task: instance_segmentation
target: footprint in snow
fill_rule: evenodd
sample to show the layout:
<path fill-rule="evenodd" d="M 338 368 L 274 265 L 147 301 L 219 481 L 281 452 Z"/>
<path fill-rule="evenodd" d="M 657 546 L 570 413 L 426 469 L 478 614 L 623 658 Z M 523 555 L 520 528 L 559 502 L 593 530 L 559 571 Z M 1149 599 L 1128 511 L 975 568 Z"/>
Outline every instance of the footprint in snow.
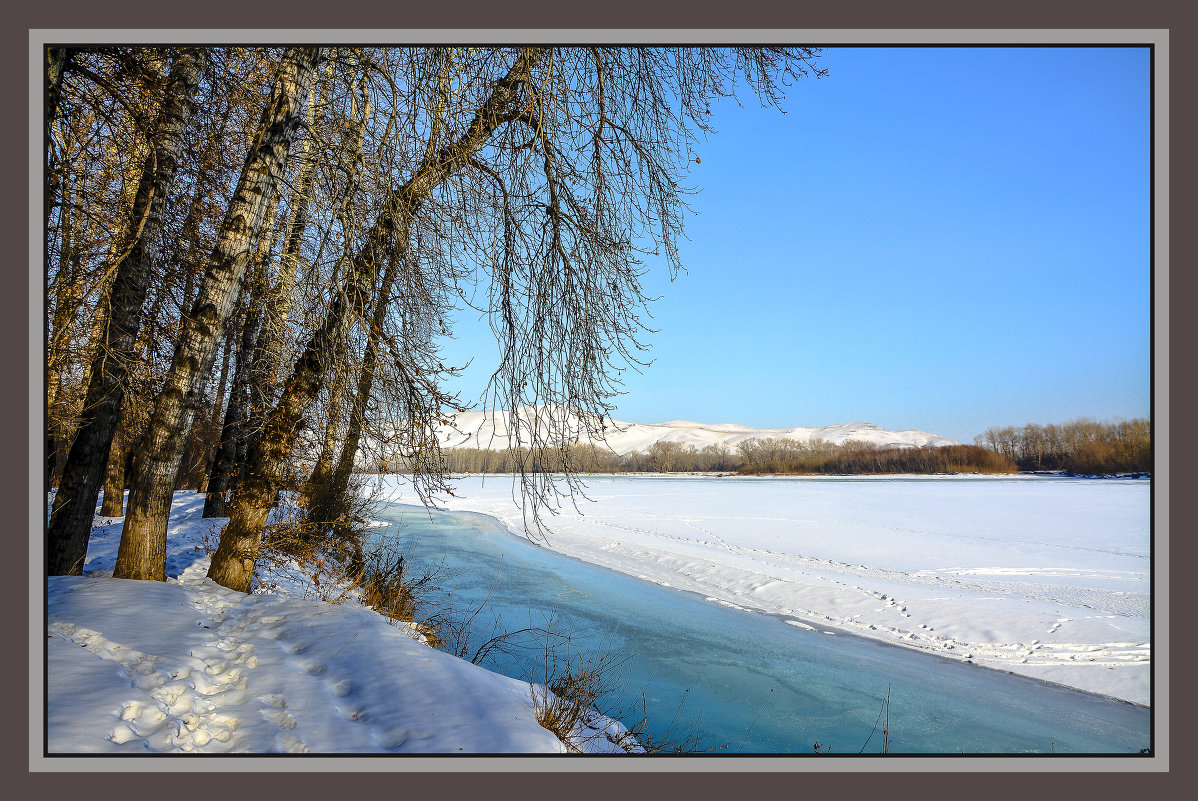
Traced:
<path fill-rule="evenodd" d="M 183 659 L 169 659 L 141 652 L 105 638 L 102 634 L 67 623 L 55 622 L 49 628 L 106 661 L 115 662 L 129 678 L 130 684 L 145 693 L 150 701 L 131 699 L 114 711 L 115 725 L 107 734 L 107 739 L 117 745 L 139 742 L 146 751 L 161 752 L 228 751 L 238 723 L 236 719 L 216 712 L 220 705 L 215 700 L 231 692 L 227 699 L 234 704 L 241 703 L 237 695 L 247 686 L 247 672 L 257 665 L 252 649 L 216 635 Z"/>
<path fill-rule="evenodd" d="M 281 729 L 286 730 L 294 729 L 297 725 L 296 719 L 288 712 L 284 709 L 276 708 L 272 707 L 267 709 L 260 710 L 260 715 L 266 720 L 272 723 Z"/>
<path fill-rule="evenodd" d="M 276 743 L 280 752 L 287 753 L 308 753 L 309 750 L 306 744 L 300 739 L 291 735 L 284 731 L 279 733 L 276 737 Z"/>

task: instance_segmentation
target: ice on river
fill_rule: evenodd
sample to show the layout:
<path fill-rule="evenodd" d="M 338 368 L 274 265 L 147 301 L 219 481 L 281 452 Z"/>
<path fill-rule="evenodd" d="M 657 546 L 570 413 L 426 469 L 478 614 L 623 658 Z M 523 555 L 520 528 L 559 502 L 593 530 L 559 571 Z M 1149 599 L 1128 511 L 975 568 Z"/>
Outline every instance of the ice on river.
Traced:
<path fill-rule="evenodd" d="M 1150 697 L 1150 485 L 1148 481 L 1045 478 L 947 478 L 941 477 L 777 479 L 623 476 L 586 478 L 590 501 L 567 502 L 549 519 L 548 547 L 567 555 L 664 585 L 699 593 L 715 602 L 780 616 L 798 626 L 857 634 L 1146 705 Z M 524 531 L 524 517 L 511 476 L 460 478 L 443 508 L 492 514 L 516 534 Z M 392 479 L 388 494 L 393 500 L 413 502 L 406 487 Z"/>

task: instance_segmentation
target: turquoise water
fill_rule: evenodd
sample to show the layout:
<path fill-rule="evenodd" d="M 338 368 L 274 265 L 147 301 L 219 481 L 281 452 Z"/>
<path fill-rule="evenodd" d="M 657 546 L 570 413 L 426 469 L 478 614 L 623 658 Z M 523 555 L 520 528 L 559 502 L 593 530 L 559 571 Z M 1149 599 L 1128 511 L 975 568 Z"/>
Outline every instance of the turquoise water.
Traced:
<path fill-rule="evenodd" d="M 643 697 L 650 736 L 698 730 L 704 745 L 719 754 L 813 754 L 816 742 L 824 754 L 881 753 L 885 702 L 889 692 L 888 750 L 892 753 L 956 754 L 1037 753 L 1135 754 L 1150 746 L 1150 713 L 1146 709 L 1033 680 L 841 634 L 801 630 L 772 617 L 730 609 L 691 595 L 571 559 L 512 535 L 484 514 L 429 512 L 422 508 L 392 503 L 382 516 L 393 525 L 374 534 L 406 551 L 410 563 L 440 567 L 442 591 L 458 610 L 488 603 L 473 625 L 472 651 L 490 636 L 493 622 L 505 630 L 547 626 L 571 634 L 573 650 L 602 648 L 627 658 L 618 672 L 617 691 L 603 711 L 617 712 L 626 723 L 640 720 Z M 532 634 L 513 641 L 511 652 L 492 654 L 483 664 L 506 675 L 535 680 L 543 677 L 544 636 Z"/>

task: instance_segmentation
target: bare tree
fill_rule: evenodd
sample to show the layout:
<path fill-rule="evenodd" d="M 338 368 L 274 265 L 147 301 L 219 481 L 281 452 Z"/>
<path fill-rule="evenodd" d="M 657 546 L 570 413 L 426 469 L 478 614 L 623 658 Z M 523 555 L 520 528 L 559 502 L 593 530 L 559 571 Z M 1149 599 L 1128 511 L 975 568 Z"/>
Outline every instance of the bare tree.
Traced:
<path fill-rule="evenodd" d="M 709 132 L 709 102 L 731 93 L 737 78 L 748 81 L 764 103 L 776 103 L 779 80 L 813 72 L 814 53 L 805 49 L 568 49 L 522 48 L 421 51 L 401 54 L 390 73 L 391 97 L 408 105 L 379 112 L 385 124 L 378 176 L 405 176 L 394 188 L 381 187 L 377 214 L 323 320 L 297 361 L 260 439 L 250 448 L 245 475 L 208 575 L 225 586 L 247 591 L 269 511 L 308 409 L 345 350 L 353 324 L 374 325 L 368 316 L 381 268 L 393 260 L 405 271 L 382 331 L 367 337 L 367 354 L 388 357 L 376 375 L 388 377 L 392 401 L 404 409 L 395 447 L 414 470 L 413 480 L 421 494 L 441 487 L 442 459 L 431 429 L 455 403 L 436 384 L 444 371 L 431 340 L 444 331 L 445 287 L 467 293 L 470 282 L 484 285 L 482 310 L 489 313 L 503 353 L 484 402 L 510 411 L 517 446 L 531 450 L 522 482 L 530 527 L 540 526 L 541 503 L 563 492 L 539 466 L 564 459 L 570 433 L 601 437 L 623 365 L 638 362 L 644 302 L 639 257 L 659 254 L 676 271 L 686 189 L 680 185 L 700 136 Z M 531 421 L 518 415 L 519 407 L 534 407 Z M 578 485 L 567 475 L 566 493 Z"/>
<path fill-rule="evenodd" d="M 141 310 L 149 284 L 153 252 L 162 231 L 164 208 L 181 152 L 184 129 L 191 114 L 199 83 L 204 54 L 197 48 L 182 48 L 174 61 L 163 94 L 161 110 L 151 136 L 153 149 L 145 164 L 133 207 L 111 268 L 113 277 L 101 311 L 102 324 L 84 405 L 84 421 L 67 456 L 62 481 L 54 500 L 47 532 L 50 574 L 81 574 L 97 497 L 103 476 L 123 394 L 122 386 L 141 322 Z"/>
<path fill-rule="evenodd" d="M 171 493 L 183 472 L 190 487 L 218 446 L 219 421 L 229 422 L 223 456 L 213 459 L 208 488 L 223 499 L 223 476 L 233 477 L 225 527 L 208 575 L 226 586 L 248 591 L 271 506 L 312 458 L 322 427 L 330 439 L 318 467 L 327 486 L 325 501 L 311 495 L 311 514 L 349 492 L 348 475 L 360 457 L 403 465 L 426 503 L 451 487 L 434 429 L 467 405 L 443 388 L 456 369 L 439 355 L 454 311 L 469 307 L 489 316 L 501 356 L 480 404 L 507 411 L 514 442 L 502 460 L 478 451 L 468 461 L 483 470 L 501 462 L 519 472 L 529 532 L 540 531 L 543 510 L 580 489 L 573 472 L 627 462 L 572 442 L 603 439 L 622 370 L 642 365 L 645 328 L 644 260 L 659 258 L 673 275 L 678 269 L 689 170 L 710 128 L 710 103 L 745 85 L 766 105 L 775 105 L 787 79 L 821 73 L 807 48 L 337 48 L 318 71 L 325 47 L 208 51 L 201 89 L 205 108 L 187 130 L 183 184 L 154 196 L 169 203 L 155 255 L 163 269 L 143 324 L 127 345 L 143 412 L 120 446 L 134 452 L 128 505 L 115 576 L 152 579 L 165 577 L 165 533 Z M 110 314 L 76 315 L 94 297 L 116 296 L 117 275 L 98 268 L 114 212 L 136 221 L 137 191 L 120 201 L 122 176 L 157 152 L 161 138 L 149 124 L 113 124 L 161 104 L 148 96 L 84 103 L 72 75 L 111 87 L 152 85 L 164 52 L 149 50 L 137 58 L 118 50 L 48 54 L 50 119 L 57 136 L 47 162 L 54 190 L 46 240 L 53 249 L 47 283 L 50 355 L 47 393 L 64 428 L 88 421 L 98 399 L 84 396 L 87 331 L 108 330 Z M 130 143 L 91 156 L 84 145 L 97 130 Z M 672 452 L 673 468 L 727 459 L 727 455 Z M 106 448 L 96 459 L 98 477 L 108 460 L 114 499 L 122 462 Z M 60 560 L 78 568 L 84 555 L 76 541 Z M 242 135 L 252 143 L 245 157 L 230 141 Z M 126 246 L 107 242 L 110 265 Z M 211 375 L 223 346 L 221 378 Z"/>

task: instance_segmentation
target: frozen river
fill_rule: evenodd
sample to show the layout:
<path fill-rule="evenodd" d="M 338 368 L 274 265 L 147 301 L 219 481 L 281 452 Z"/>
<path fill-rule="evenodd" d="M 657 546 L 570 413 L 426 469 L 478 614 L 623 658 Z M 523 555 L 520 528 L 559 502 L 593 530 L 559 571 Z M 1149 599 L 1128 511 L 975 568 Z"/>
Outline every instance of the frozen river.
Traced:
<path fill-rule="evenodd" d="M 508 531 L 484 517 L 429 517 L 423 510 L 391 508 L 401 536 L 415 539 L 417 549 L 461 574 L 458 598 L 490 594 L 508 628 L 529 623 L 529 608 L 552 612 L 637 657 L 627 690 L 645 695 L 667 718 L 685 696 L 684 715 L 701 714 L 712 741 L 746 752 L 809 751 L 816 741 L 841 753 L 880 749 L 880 730 L 869 738 L 888 688 L 892 688 L 890 737 L 893 750 L 954 752 L 1033 751 L 1135 752 L 1148 744 L 1148 711 L 1008 675 L 1010 671 L 1141 703 L 1148 702 L 1149 634 L 1148 482 L 1039 479 L 741 479 L 610 477 L 588 478 L 590 502 L 552 518 L 548 550 L 509 536 L 523 525 L 508 477 L 461 480 L 450 506 L 498 518 Z M 500 583 L 490 585 L 501 559 Z M 735 607 L 768 614 L 748 616 Z"/>
<path fill-rule="evenodd" d="M 783 617 L 796 626 L 827 627 L 960 660 L 1043 679 L 1145 705 L 1150 702 L 1150 485 L 1149 481 L 1042 478 L 843 478 L 781 479 L 607 476 L 587 478 L 589 499 L 549 517 L 548 545 L 553 551 L 648 581 L 701 594 L 720 603 Z M 462 478 L 445 508 L 489 514 L 514 532 L 523 532 L 523 516 L 508 476 Z M 391 492 L 396 500 L 411 500 L 400 485 Z"/>

